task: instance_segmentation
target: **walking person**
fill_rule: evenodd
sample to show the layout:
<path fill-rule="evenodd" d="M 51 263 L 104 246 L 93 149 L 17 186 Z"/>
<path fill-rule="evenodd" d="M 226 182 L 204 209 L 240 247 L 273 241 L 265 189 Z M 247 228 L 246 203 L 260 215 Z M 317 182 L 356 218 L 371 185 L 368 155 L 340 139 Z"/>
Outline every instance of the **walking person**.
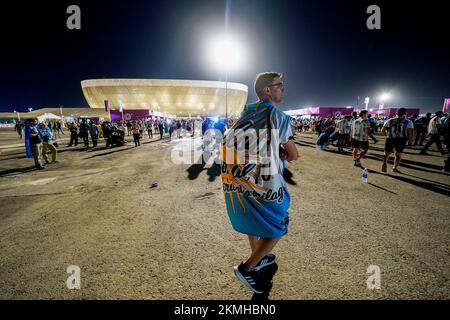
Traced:
<path fill-rule="evenodd" d="M 83 140 L 84 146 L 87 148 L 89 148 L 89 125 L 85 122 L 87 121 L 83 120 L 80 126 L 80 130 L 79 135 Z"/>
<path fill-rule="evenodd" d="M 131 136 L 132 128 L 132 123 L 129 121 L 127 121 L 126 124 L 127 132 L 127 136 Z"/>
<path fill-rule="evenodd" d="M 284 88 L 281 73 L 269 72 L 258 74 L 253 86 L 260 101 L 246 105 L 244 110 L 240 117 L 227 132 L 227 136 L 233 134 L 235 130 L 261 129 L 270 128 L 271 137 L 268 144 L 271 149 L 266 158 L 273 165 L 270 172 L 264 172 L 267 166 L 266 162 L 249 163 L 237 164 L 234 156 L 240 151 L 236 144 L 224 144 L 222 151 L 222 168 L 221 173 L 228 215 L 234 230 L 248 236 L 250 248 L 250 256 L 234 268 L 235 275 L 244 285 L 257 294 L 261 294 L 270 291 L 272 278 L 278 267 L 275 255 L 270 253 L 279 240 L 288 232 L 290 199 L 290 195 L 283 177 L 283 171 L 285 167 L 284 160 L 291 161 L 297 159 L 298 153 L 293 140 L 293 135 L 290 124 L 290 117 L 278 109 L 273 104 L 283 102 Z M 280 155 L 277 151 L 279 145 L 277 141 L 281 144 Z M 248 146 L 244 150 L 246 155 L 250 150 Z M 232 160 L 227 156 L 230 152 Z"/>
<path fill-rule="evenodd" d="M 58 133 L 64 135 L 64 133 L 62 129 L 62 124 L 60 119 L 58 122 L 57 120 L 56 126 Z"/>
<path fill-rule="evenodd" d="M 74 122 L 73 121 L 69 129 L 70 133 L 70 141 L 68 146 L 71 147 L 72 145 L 77 146 L 78 142 L 78 127 L 76 123 Z"/>
<path fill-rule="evenodd" d="M 446 146 L 446 154 L 444 154 L 444 161 L 443 172 L 450 172 L 450 121 L 447 115 L 447 119 L 441 128 L 443 133 L 444 138 L 444 142 Z"/>
<path fill-rule="evenodd" d="M 428 131 L 429 141 L 428 141 L 420 152 L 421 155 L 427 155 L 427 151 L 430 146 L 434 143 L 435 143 L 441 155 L 444 155 L 445 153 L 442 147 L 440 134 L 441 120 L 442 115 L 443 117 L 443 112 L 441 111 L 437 111 L 436 113 L 435 111 L 435 115 L 430 121 L 428 127 Z"/>
<path fill-rule="evenodd" d="M 46 167 L 41 163 L 42 149 L 42 141 L 40 137 L 40 133 L 37 128 L 38 123 L 37 119 L 31 119 L 28 123 L 25 133 L 26 140 L 28 140 L 28 144 L 30 148 L 33 159 L 34 157 L 35 167 L 38 169 L 43 169 Z M 27 146 L 27 141 L 26 144 Z"/>
<path fill-rule="evenodd" d="M 140 140 L 141 139 L 143 139 L 144 138 L 143 133 L 144 133 L 143 126 L 141 120 L 137 120 L 136 122 L 139 127 Z"/>
<path fill-rule="evenodd" d="M 423 143 L 426 139 L 428 128 L 429 123 L 431 119 L 431 113 L 426 113 L 426 117 L 422 117 L 416 120 L 414 124 L 415 124 L 415 131 L 416 129 L 415 140 L 413 146 L 423 146 Z"/>
<path fill-rule="evenodd" d="M 57 122 L 54 122 L 52 126 L 50 122 L 48 126 L 51 132 L 53 137 L 57 137 L 58 139 L 61 138 L 59 134 L 58 133 L 57 126 Z"/>
<path fill-rule="evenodd" d="M 23 131 L 24 127 L 23 123 L 19 121 L 15 125 L 15 129 L 17 132 L 19 136 L 19 139 L 22 139 L 23 137 Z"/>
<path fill-rule="evenodd" d="M 367 110 L 362 110 L 359 114 L 359 118 L 353 121 L 352 124 L 350 134 L 352 141 L 353 157 L 354 165 L 362 169 L 366 169 L 361 165 L 361 159 L 365 156 L 368 151 L 369 147 L 368 137 L 370 130 L 370 125 L 368 121 L 368 114 Z"/>
<path fill-rule="evenodd" d="M 164 126 L 162 122 L 163 121 L 159 121 L 158 126 L 160 135 L 160 139 L 164 138 L 163 137 L 164 131 Z"/>
<path fill-rule="evenodd" d="M 103 122 L 99 122 L 101 123 L 97 125 L 98 131 L 98 137 L 100 138 L 104 138 L 103 127 Z"/>
<path fill-rule="evenodd" d="M 94 147 L 96 147 L 98 143 L 99 132 L 99 128 L 97 124 L 95 122 L 91 122 L 89 129 L 90 134 L 93 146 Z"/>
<path fill-rule="evenodd" d="M 147 124 L 147 132 L 150 140 L 151 139 L 153 138 L 153 125 L 151 121 L 148 121 Z"/>
<path fill-rule="evenodd" d="M 135 147 L 140 146 L 140 127 L 138 123 L 134 120 L 131 127 L 132 132 L 135 145 Z"/>
<path fill-rule="evenodd" d="M 382 128 L 381 133 L 388 136 L 387 137 L 385 144 L 382 168 L 382 172 L 387 172 L 387 162 L 391 153 L 395 150 L 395 158 L 394 162 L 393 171 L 397 173 L 400 173 L 398 169 L 401 159 L 402 153 L 406 145 L 412 146 L 414 134 L 414 125 L 412 121 L 406 118 L 406 108 L 399 108 L 396 112 L 396 117 L 390 119 L 386 121 Z"/>
<path fill-rule="evenodd" d="M 52 155 L 52 163 L 58 162 L 57 161 L 57 150 L 53 143 L 53 137 L 51 129 L 44 123 L 41 123 L 39 126 L 40 137 L 42 141 L 42 156 L 44 159 L 46 164 L 47 164 L 51 163 L 48 161 L 47 151 L 50 151 Z"/>
<path fill-rule="evenodd" d="M 368 117 L 369 125 L 370 129 L 368 134 L 369 136 L 372 140 L 375 145 L 378 141 L 375 137 L 374 138 L 373 132 L 375 132 L 376 128 L 376 119 L 374 118 L 369 114 Z"/>
<path fill-rule="evenodd" d="M 343 149 L 349 138 L 350 128 L 350 121 L 351 117 L 349 116 L 345 116 L 344 118 L 340 120 L 336 123 L 336 127 L 339 135 L 338 140 L 337 146 L 338 148 L 338 152 L 343 152 Z"/>

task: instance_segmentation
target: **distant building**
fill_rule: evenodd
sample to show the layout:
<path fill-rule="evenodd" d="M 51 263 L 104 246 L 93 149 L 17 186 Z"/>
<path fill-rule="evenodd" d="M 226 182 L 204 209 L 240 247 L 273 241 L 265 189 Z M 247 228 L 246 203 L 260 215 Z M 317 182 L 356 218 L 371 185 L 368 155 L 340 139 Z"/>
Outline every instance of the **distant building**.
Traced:
<path fill-rule="evenodd" d="M 351 115 L 353 111 L 359 112 L 366 109 L 362 108 L 356 108 L 352 106 L 348 106 L 344 107 L 340 106 L 315 106 L 311 107 L 285 111 L 285 113 L 294 117 L 320 117 L 322 118 L 335 117 L 343 115 Z M 390 118 L 395 116 L 397 108 L 385 108 L 387 109 L 370 108 L 368 110 L 369 114 L 374 115 L 378 115 L 381 117 L 386 117 Z M 407 115 L 411 116 L 415 113 L 419 113 L 421 108 L 410 108 L 406 107 Z"/>
<path fill-rule="evenodd" d="M 96 109 L 105 108 L 105 100 L 112 110 L 119 110 L 120 104 L 124 110 L 147 110 L 151 112 L 159 112 L 183 117 L 200 115 L 221 116 L 238 116 L 242 111 L 248 97 L 248 87 L 242 84 L 229 82 L 186 80 L 137 79 L 97 79 L 81 81 L 81 86 L 86 100 L 91 108 Z"/>
<path fill-rule="evenodd" d="M 381 117 L 385 117 L 390 118 L 395 117 L 397 108 L 388 108 L 384 109 L 373 109 L 372 112 L 368 112 L 374 115 L 378 115 Z M 407 114 L 408 117 L 413 115 L 415 113 L 420 113 L 420 108 L 413 108 L 405 107 Z"/>
<path fill-rule="evenodd" d="M 333 117 L 337 117 L 343 115 L 350 115 L 354 110 L 354 106 L 313 106 L 307 108 L 297 109 L 285 111 L 285 113 L 294 117 L 320 117 L 324 118 Z"/>

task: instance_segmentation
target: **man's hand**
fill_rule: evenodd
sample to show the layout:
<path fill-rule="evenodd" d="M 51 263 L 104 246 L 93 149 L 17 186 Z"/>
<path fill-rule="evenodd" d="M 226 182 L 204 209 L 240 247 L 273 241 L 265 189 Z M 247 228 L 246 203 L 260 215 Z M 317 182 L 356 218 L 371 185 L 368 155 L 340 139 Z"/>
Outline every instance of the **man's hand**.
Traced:
<path fill-rule="evenodd" d="M 279 156 L 281 160 L 286 160 L 288 158 L 288 154 L 282 145 L 280 145 L 279 150 Z"/>
<path fill-rule="evenodd" d="M 291 139 L 286 143 L 281 146 L 280 145 L 280 150 L 281 150 L 282 146 L 283 148 L 287 155 L 285 159 L 281 159 L 283 160 L 290 161 L 297 160 L 298 158 L 298 152 L 294 142 L 295 141 Z M 280 159 L 281 157 L 281 152 L 280 154 Z"/>

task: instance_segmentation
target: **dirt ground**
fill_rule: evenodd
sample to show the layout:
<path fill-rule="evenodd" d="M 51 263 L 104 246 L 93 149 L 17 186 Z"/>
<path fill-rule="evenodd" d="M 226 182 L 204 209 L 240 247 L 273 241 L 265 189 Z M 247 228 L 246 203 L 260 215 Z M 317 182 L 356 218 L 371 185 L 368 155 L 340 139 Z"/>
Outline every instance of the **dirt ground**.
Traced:
<path fill-rule="evenodd" d="M 232 268 L 248 255 L 249 249 L 246 237 L 233 231 L 227 217 L 220 179 L 214 167 L 172 163 L 170 151 L 190 139 L 144 141 L 141 147 L 135 148 L 131 145 L 119 148 L 105 149 L 102 143 L 96 149 L 68 148 L 66 140 L 59 151 L 59 161 L 40 171 L 33 170 L 33 160 L 25 158 L 20 142 L 12 130 L 1 130 L 0 147 L 8 145 L 0 156 L 0 299 L 250 299 L 251 293 L 234 276 Z M 442 157 L 433 148 L 430 156 L 418 156 L 419 149 L 406 149 L 400 174 L 380 172 L 383 140 L 372 146 L 368 157 L 362 161 L 370 170 L 368 184 L 360 180 L 361 169 L 353 167 L 350 154 L 337 154 L 333 146 L 327 151 L 317 150 L 314 145 L 316 135 L 302 134 L 295 137 L 301 159 L 288 165 L 294 185 L 289 185 L 292 203 L 289 234 L 275 248 L 279 266 L 270 299 L 450 299 L 449 246 L 450 219 L 449 214 L 450 176 L 442 173 Z M 81 272 L 81 290 L 69 290 L 66 285 L 68 265 L 80 266 Z M 372 265 L 380 266 L 381 274 L 381 289 L 372 291 L 367 288 L 368 268 Z M 158 181 L 158 188 L 150 189 L 151 181 Z"/>

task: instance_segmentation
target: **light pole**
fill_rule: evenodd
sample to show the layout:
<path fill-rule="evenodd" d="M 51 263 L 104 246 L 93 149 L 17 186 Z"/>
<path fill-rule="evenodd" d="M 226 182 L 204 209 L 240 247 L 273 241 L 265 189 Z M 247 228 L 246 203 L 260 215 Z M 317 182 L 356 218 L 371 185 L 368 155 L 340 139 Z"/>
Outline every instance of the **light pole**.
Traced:
<path fill-rule="evenodd" d="M 121 99 L 119 99 L 118 102 L 118 106 L 119 110 L 121 113 L 122 121 L 124 121 L 123 105 Z"/>
<path fill-rule="evenodd" d="M 225 78 L 226 82 L 225 80 L 226 87 L 225 96 L 226 116 L 226 121 L 228 121 L 228 114 L 227 110 L 228 112 L 227 102 L 228 98 L 227 100 L 228 94 L 228 71 L 226 71 L 225 74 Z"/>
<path fill-rule="evenodd" d="M 20 122 L 20 112 L 17 112 L 15 109 L 14 112 L 17 116 L 17 121 Z"/>
<path fill-rule="evenodd" d="M 365 102 L 365 110 L 368 110 L 368 105 L 370 101 L 370 97 L 365 97 L 364 104 Z"/>

